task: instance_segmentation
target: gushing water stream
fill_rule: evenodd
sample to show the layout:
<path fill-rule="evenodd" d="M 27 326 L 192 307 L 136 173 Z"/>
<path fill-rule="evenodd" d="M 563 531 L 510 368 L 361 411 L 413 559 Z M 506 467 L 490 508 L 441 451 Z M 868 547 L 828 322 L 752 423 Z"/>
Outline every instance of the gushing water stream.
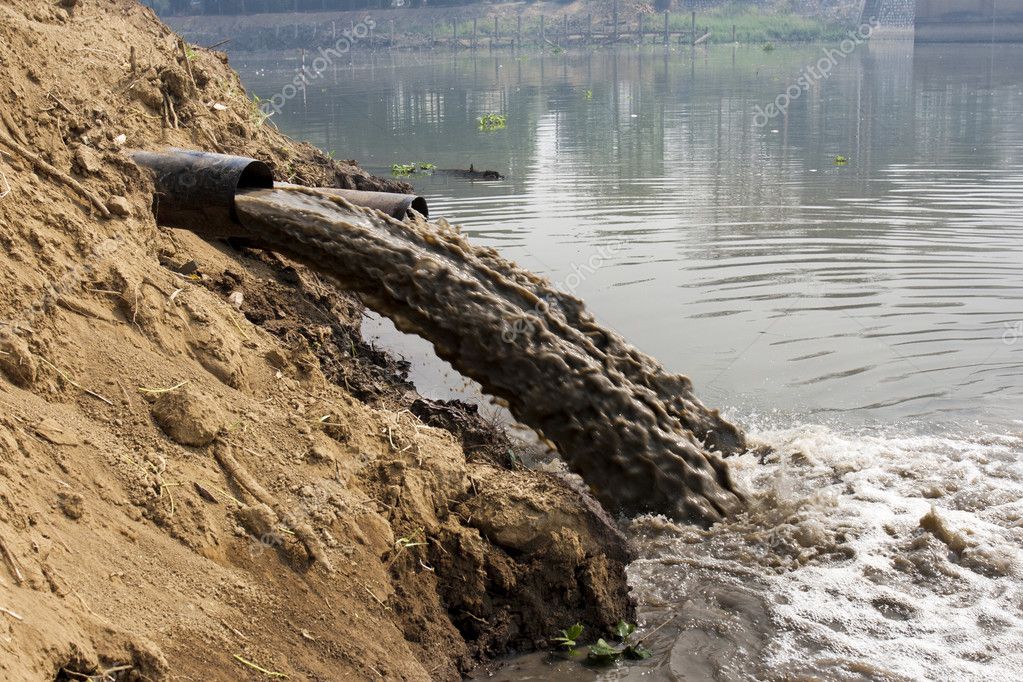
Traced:
<path fill-rule="evenodd" d="M 344 286 L 360 293 L 369 307 L 393 320 L 399 329 L 422 336 L 433 344 L 438 355 L 492 394 L 506 400 L 513 415 L 554 442 L 570 468 L 581 476 L 608 510 L 628 514 L 658 512 L 680 519 L 710 523 L 740 509 L 742 504 L 722 457 L 746 450 L 745 434 L 695 398 L 689 378 L 666 373 L 662 366 L 595 321 L 580 300 L 552 289 L 546 281 L 501 258 L 495 250 L 475 247 L 445 223 L 430 223 L 420 219 L 401 222 L 353 205 L 326 192 L 299 186 L 241 192 L 235 201 L 240 220 L 259 242 L 331 274 Z"/>

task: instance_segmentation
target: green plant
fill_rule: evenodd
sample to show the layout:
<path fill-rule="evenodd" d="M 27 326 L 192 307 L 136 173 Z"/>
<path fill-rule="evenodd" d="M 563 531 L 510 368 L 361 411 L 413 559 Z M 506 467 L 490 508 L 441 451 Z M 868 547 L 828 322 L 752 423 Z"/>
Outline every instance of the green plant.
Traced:
<path fill-rule="evenodd" d="M 263 106 L 268 103 L 257 96 L 253 96 L 252 105 L 252 109 L 250 118 L 252 123 L 257 127 L 261 126 L 274 114 Z"/>
<path fill-rule="evenodd" d="M 391 171 L 393 176 L 405 177 L 420 172 L 427 174 L 431 174 L 436 168 L 435 164 L 427 162 L 411 162 L 407 163 L 396 163 L 391 165 Z"/>
<path fill-rule="evenodd" d="M 191 46 L 186 43 L 184 48 L 185 52 L 186 59 L 189 61 L 193 61 L 198 57 L 198 52 Z"/>
<path fill-rule="evenodd" d="M 403 549 L 407 549 L 418 546 L 425 546 L 426 542 L 416 542 L 413 538 L 422 530 L 420 529 L 409 536 L 400 538 L 395 541 L 395 546 Z"/>
<path fill-rule="evenodd" d="M 774 44 L 770 42 L 766 42 L 762 47 L 763 51 L 768 52 L 772 52 L 775 48 Z"/>
<path fill-rule="evenodd" d="M 389 569 L 405 551 L 420 546 L 424 546 L 427 544 L 425 540 L 425 533 L 422 541 L 416 541 L 415 538 L 425 531 L 421 528 L 411 533 L 407 536 L 399 538 L 395 541 L 394 545 L 397 550 L 388 562 L 385 568 Z"/>
<path fill-rule="evenodd" d="M 614 630 L 615 634 L 622 642 L 626 642 L 635 631 L 637 625 L 627 623 L 624 621 L 619 621 Z"/>
<path fill-rule="evenodd" d="M 584 91 L 584 98 L 588 100 L 592 100 L 593 96 L 593 94 L 592 90 L 588 89 Z"/>
<path fill-rule="evenodd" d="M 573 653 L 578 639 L 582 634 L 584 627 L 581 623 L 577 623 L 561 631 L 561 636 L 554 638 L 554 642 L 563 647 L 570 653 Z"/>
<path fill-rule="evenodd" d="M 479 130 L 484 131 L 493 131 L 505 128 L 506 126 L 506 116 L 501 114 L 488 113 L 478 118 L 478 122 Z"/>
<path fill-rule="evenodd" d="M 594 663 L 607 665 L 618 661 L 624 658 L 632 660 L 641 660 L 651 657 L 651 652 L 642 646 L 642 641 L 633 643 L 629 641 L 636 629 L 636 625 L 627 623 L 620 620 L 614 629 L 614 633 L 622 643 L 621 647 L 614 646 L 608 643 L 602 638 L 589 648 L 587 658 Z"/>
<path fill-rule="evenodd" d="M 836 155 L 834 158 L 834 165 L 845 165 L 849 162 L 846 156 L 840 155 Z"/>
<path fill-rule="evenodd" d="M 587 658 L 595 663 L 604 664 L 609 664 L 617 661 L 623 656 L 623 650 L 615 648 L 609 644 L 601 637 L 596 643 L 590 646 L 587 654 Z"/>

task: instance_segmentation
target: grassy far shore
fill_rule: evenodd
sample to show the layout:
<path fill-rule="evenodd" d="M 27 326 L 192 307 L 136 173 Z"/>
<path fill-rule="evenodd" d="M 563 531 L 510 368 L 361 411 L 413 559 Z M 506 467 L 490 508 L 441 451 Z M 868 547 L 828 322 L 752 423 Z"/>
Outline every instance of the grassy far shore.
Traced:
<path fill-rule="evenodd" d="M 731 43 L 734 26 L 736 42 L 757 44 L 771 42 L 808 42 L 841 39 L 851 27 L 845 23 L 791 13 L 763 12 L 753 8 L 728 5 L 699 12 L 696 17 L 697 35 L 710 34 L 705 43 Z M 433 25 L 436 36 L 446 38 L 451 36 L 451 24 L 432 24 L 428 22 L 409 22 L 396 20 L 396 32 L 429 35 Z M 644 40 L 653 40 L 663 32 L 663 13 L 644 14 Z M 544 15 L 545 35 L 554 43 L 564 32 L 564 14 Z M 692 26 L 692 14 L 688 12 L 669 12 L 669 32 L 690 31 Z M 541 17 L 539 13 L 523 16 L 522 23 L 523 40 L 527 42 L 539 35 Z M 492 16 L 477 19 L 476 29 L 480 39 L 490 40 L 495 30 Z M 623 42 L 635 37 L 638 25 L 638 18 L 621 18 L 620 34 Z M 569 32 L 573 34 L 586 32 L 587 14 L 569 13 Z M 500 17 L 499 33 L 502 38 L 511 37 L 516 29 L 515 18 Z M 592 29 L 595 34 L 608 32 L 611 20 L 594 13 Z M 457 34 L 462 40 L 471 37 L 473 30 L 473 19 L 457 21 Z M 380 26 L 378 30 L 387 31 L 389 26 Z"/>
<path fill-rule="evenodd" d="M 241 51 L 274 49 L 313 48 L 329 44 L 346 29 L 368 17 L 374 21 L 373 34 L 359 41 L 363 47 L 425 47 L 432 44 L 450 45 L 454 33 L 462 47 L 469 47 L 475 31 L 477 46 L 486 50 L 496 36 L 496 46 L 509 46 L 520 30 L 520 44 L 552 46 L 578 44 L 587 33 L 596 36 L 593 43 L 603 43 L 611 32 L 612 18 L 608 3 L 575 2 L 570 4 L 507 4 L 336 12 L 305 12 L 281 14 L 255 14 L 240 16 L 199 16 L 170 18 L 170 23 L 191 41 L 206 45 L 230 38 L 232 49 Z M 696 36 L 708 35 L 702 43 L 729 43 L 734 41 L 745 44 L 786 43 L 841 40 L 856 21 L 849 11 L 817 15 L 802 14 L 782 6 L 756 7 L 731 3 L 696 12 Z M 619 43 L 640 42 L 637 31 L 642 16 L 644 43 L 657 43 L 663 40 L 664 15 L 645 5 L 638 9 L 623 2 L 619 12 Z M 691 41 L 692 15 L 689 11 L 669 12 L 670 43 Z M 567 16 L 567 32 L 574 37 L 564 41 Z M 544 27 L 544 37 L 541 41 L 541 19 Z"/>

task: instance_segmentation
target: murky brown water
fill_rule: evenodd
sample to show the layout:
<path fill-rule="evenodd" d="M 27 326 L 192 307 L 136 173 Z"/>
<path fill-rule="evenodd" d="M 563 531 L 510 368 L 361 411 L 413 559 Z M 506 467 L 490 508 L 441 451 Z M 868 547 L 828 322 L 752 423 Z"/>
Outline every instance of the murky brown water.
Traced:
<path fill-rule="evenodd" d="M 402 331 L 416 334 L 431 343 L 439 356 L 482 385 L 487 392 L 505 400 L 512 415 L 553 441 L 572 471 L 582 476 L 608 511 L 630 516 L 652 512 L 691 522 L 710 523 L 743 508 L 721 455 L 746 451 L 745 434 L 698 401 L 687 377 L 667 374 L 656 361 L 633 348 L 616 333 L 597 324 L 580 300 L 551 289 L 545 281 L 501 258 L 496 251 L 473 246 L 453 229 L 419 219 L 399 222 L 374 211 L 360 209 L 326 191 L 295 186 L 243 191 L 235 199 L 240 221 L 260 243 L 310 264 L 360 294 L 369 307 L 393 321 Z"/>
<path fill-rule="evenodd" d="M 1017 46 L 902 47 L 874 45 L 858 49 L 789 106 L 788 114 L 758 127 L 754 108 L 775 100 L 821 53 L 819 47 L 668 52 L 626 49 L 562 55 L 360 55 L 330 71 L 274 118 L 283 130 L 387 172 L 391 162 L 427 161 L 443 167 L 495 168 L 509 177 L 498 183 L 470 183 L 438 177 L 412 178 L 437 215 L 465 225 L 465 233 L 583 298 L 595 315 L 673 371 L 686 371 L 701 397 L 778 449 L 765 465 L 748 456 L 732 460 L 734 477 L 750 492 L 750 513 L 705 531 L 643 516 L 627 524 L 642 557 L 629 568 L 645 632 L 674 616 L 649 642 L 656 655 L 640 664 L 601 671 L 532 656 L 501 670 L 493 679 L 937 679 L 1016 680 L 1023 676 L 1023 120 L 1023 49 Z M 404 351 L 417 367 L 417 384 L 441 398 L 471 390 L 424 346 L 374 322 L 383 343 Z M 268 98 L 292 77 L 297 62 L 262 56 L 236 60 L 250 88 Z M 477 132 L 475 118 L 489 111 L 508 114 L 505 131 Z"/>

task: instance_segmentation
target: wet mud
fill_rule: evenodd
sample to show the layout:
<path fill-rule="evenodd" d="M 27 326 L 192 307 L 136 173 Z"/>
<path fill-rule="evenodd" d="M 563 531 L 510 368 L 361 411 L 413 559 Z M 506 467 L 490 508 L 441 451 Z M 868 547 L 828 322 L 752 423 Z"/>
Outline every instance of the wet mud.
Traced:
<path fill-rule="evenodd" d="M 712 523 L 744 506 L 723 458 L 747 449 L 745 433 L 696 399 L 689 378 L 667 373 L 655 360 L 632 347 L 621 336 L 597 323 L 580 300 L 552 289 L 546 281 L 500 257 L 495 250 L 473 246 L 449 225 L 417 219 L 399 222 L 314 189 L 289 187 L 241 192 L 235 204 L 247 238 L 306 263 L 360 293 L 366 304 L 405 331 L 429 339 L 439 356 L 482 385 L 486 391 L 506 401 L 512 414 L 554 443 L 572 470 L 580 475 L 608 510 L 624 514 L 655 512 L 690 521 Z"/>

